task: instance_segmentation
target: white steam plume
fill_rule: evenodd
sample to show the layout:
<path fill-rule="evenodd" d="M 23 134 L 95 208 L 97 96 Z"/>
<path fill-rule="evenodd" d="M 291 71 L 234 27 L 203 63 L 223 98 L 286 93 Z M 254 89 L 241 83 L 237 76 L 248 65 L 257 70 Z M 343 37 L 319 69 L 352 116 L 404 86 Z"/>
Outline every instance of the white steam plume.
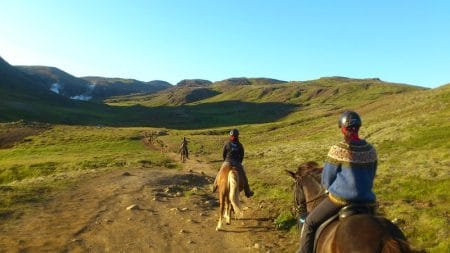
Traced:
<path fill-rule="evenodd" d="M 58 94 L 60 93 L 61 85 L 58 83 L 53 83 L 50 88 L 50 92 L 51 91 Z"/>

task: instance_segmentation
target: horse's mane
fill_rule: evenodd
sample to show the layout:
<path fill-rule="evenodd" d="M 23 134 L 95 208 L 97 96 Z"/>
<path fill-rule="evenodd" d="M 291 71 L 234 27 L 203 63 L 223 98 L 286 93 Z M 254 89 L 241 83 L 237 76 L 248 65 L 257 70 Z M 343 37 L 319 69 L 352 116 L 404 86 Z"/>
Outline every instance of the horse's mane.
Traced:
<path fill-rule="evenodd" d="M 323 169 L 324 168 L 320 167 L 318 163 L 314 161 L 309 161 L 299 165 L 297 169 L 296 175 L 301 177 L 311 174 L 315 176 L 317 176 L 321 174 Z"/>

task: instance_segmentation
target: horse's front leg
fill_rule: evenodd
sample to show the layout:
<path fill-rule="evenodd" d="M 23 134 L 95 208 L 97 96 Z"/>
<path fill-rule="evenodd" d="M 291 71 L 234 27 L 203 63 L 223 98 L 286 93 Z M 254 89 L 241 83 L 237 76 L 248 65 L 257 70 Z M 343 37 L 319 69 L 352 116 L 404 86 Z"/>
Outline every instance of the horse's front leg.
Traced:
<path fill-rule="evenodd" d="M 226 224 L 229 225 L 230 225 L 231 221 L 231 212 L 232 206 L 231 208 L 231 203 L 228 202 L 226 205 L 225 211 L 226 215 L 225 214 Z"/>
<path fill-rule="evenodd" d="M 219 218 L 218 223 L 216 229 L 216 231 L 218 231 L 222 229 L 222 223 L 223 223 L 222 219 L 224 215 L 224 204 L 221 200 L 220 202 L 219 211 Z"/>

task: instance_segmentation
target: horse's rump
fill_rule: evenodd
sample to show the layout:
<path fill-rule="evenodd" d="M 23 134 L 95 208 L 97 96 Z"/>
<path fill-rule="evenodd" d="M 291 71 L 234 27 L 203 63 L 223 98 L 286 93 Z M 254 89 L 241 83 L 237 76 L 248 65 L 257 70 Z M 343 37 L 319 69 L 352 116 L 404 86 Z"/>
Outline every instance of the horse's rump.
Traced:
<path fill-rule="evenodd" d="M 340 220 L 335 220 L 323 229 L 315 242 L 316 248 L 318 253 L 324 252 L 329 253 L 363 252 L 396 253 L 401 253 L 416 252 L 411 249 L 404 235 L 398 227 L 384 217 L 365 214 L 357 214 Z M 297 172 L 285 171 L 295 180 L 294 189 L 294 199 L 296 211 L 304 211 L 306 205 L 306 211 L 310 212 L 316 208 L 318 202 L 327 197 L 323 188 L 320 182 L 319 175 L 323 172 L 316 162 L 309 162 L 299 166 Z"/>
<path fill-rule="evenodd" d="M 362 214 L 360 215 L 355 215 L 341 220 L 331 225 L 336 225 L 335 234 L 332 229 L 324 232 L 319 240 L 318 252 L 329 252 L 328 250 L 324 249 L 319 250 L 321 245 L 335 245 L 337 252 L 374 252 L 374 248 L 378 250 L 376 252 L 394 253 L 407 252 L 412 252 L 407 244 L 404 236 L 396 226 L 383 217 Z M 334 240 L 334 243 L 328 243 Z M 325 243 L 326 244 L 322 244 L 321 240 Z"/>
<path fill-rule="evenodd" d="M 217 180 L 217 184 L 220 189 L 221 184 L 224 189 L 227 184 L 228 186 L 228 176 L 230 171 L 234 171 L 235 174 L 236 172 L 239 179 L 239 191 L 240 193 L 243 189 L 243 185 L 244 185 L 243 179 L 239 172 L 239 170 L 236 166 L 232 166 L 230 163 L 226 162 L 224 162 L 219 172 L 219 174 Z"/>

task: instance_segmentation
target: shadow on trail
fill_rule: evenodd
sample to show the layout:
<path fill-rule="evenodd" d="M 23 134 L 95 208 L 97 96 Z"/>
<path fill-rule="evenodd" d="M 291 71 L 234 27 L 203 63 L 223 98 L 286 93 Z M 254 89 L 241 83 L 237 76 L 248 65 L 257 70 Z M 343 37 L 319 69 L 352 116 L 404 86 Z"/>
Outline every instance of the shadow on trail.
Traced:
<path fill-rule="evenodd" d="M 237 233 L 266 233 L 271 232 L 275 230 L 273 227 L 265 226 L 248 226 L 244 227 L 240 227 L 239 230 L 233 229 L 227 230 L 229 229 L 223 229 L 222 232 Z"/>
<path fill-rule="evenodd" d="M 164 177 L 158 180 L 157 183 L 159 185 L 168 186 L 168 185 L 189 186 L 199 187 L 211 184 L 212 183 L 214 179 L 211 177 L 204 175 L 198 174 L 194 174 L 190 173 L 190 174 L 175 175 L 168 177 Z"/>
<path fill-rule="evenodd" d="M 274 102 L 266 103 L 257 103 L 237 101 L 228 101 L 191 105 L 148 107 L 139 105 L 129 106 L 112 106 L 89 102 L 76 102 L 70 101 L 70 104 L 64 105 L 58 104 L 54 106 L 37 103 L 23 112 L 21 108 L 10 108 L 10 110 L 16 112 L 3 119 L 0 118 L 0 121 L 12 121 L 21 119 L 49 123 L 54 123 L 74 125 L 80 125 L 128 127 L 136 127 L 141 126 L 165 128 L 178 129 L 199 129 L 231 126 L 245 124 L 267 123 L 275 121 L 286 116 L 298 108 L 298 105 Z"/>
<path fill-rule="evenodd" d="M 247 220 L 262 221 L 271 221 L 275 218 L 266 217 L 256 218 L 258 217 L 249 218 L 245 218 L 245 217 L 238 220 L 243 220 L 243 221 Z"/>

